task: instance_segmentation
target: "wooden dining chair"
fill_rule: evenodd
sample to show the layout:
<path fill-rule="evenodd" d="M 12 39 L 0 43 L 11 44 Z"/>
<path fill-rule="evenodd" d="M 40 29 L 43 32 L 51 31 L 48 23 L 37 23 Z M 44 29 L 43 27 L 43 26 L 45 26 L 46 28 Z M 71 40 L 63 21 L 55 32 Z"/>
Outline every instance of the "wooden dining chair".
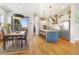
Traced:
<path fill-rule="evenodd" d="M 5 51 L 6 49 L 6 44 L 7 46 L 6 42 L 11 41 L 13 42 L 13 45 L 14 45 L 14 41 L 13 40 L 15 39 L 11 36 L 7 35 L 5 35 L 3 28 L 2 30 L 2 34 L 3 38 L 3 47 Z"/>
<path fill-rule="evenodd" d="M 29 30 L 26 30 L 26 31 L 23 35 L 19 35 L 17 39 L 18 40 L 22 41 L 21 42 L 21 49 L 23 46 L 23 39 L 25 41 L 25 45 L 27 45 L 27 32 Z"/>
<path fill-rule="evenodd" d="M 12 31 L 12 29 L 10 24 L 8 24 L 8 33 L 11 33 Z"/>

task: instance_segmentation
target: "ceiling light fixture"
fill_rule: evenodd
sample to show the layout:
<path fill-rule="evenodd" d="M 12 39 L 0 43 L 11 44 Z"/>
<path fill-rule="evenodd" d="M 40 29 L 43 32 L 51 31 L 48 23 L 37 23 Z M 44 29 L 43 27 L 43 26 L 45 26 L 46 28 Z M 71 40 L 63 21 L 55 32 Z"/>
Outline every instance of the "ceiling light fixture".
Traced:
<path fill-rule="evenodd" d="M 51 8 L 51 5 L 48 7 Z"/>
<path fill-rule="evenodd" d="M 64 7 L 66 6 L 62 6 L 62 9 L 66 8 Z"/>

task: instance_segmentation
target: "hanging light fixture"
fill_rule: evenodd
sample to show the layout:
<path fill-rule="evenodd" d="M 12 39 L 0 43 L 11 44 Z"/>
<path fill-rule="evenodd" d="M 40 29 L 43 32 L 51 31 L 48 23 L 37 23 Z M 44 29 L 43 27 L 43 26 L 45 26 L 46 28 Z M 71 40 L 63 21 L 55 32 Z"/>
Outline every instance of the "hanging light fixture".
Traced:
<path fill-rule="evenodd" d="M 50 4 L 49 9 L 50 12 L 49 13 L 51 13 L 51 8 L 52 8 Z M 52 18 L 51 20 L 51 15 L 49 14 L 49 19 L 51 22 Z"/>
<path fill-rule="evenodd" d="M 53 17 L 51 13 L 53 12 L 51 12 L 52 6 L 50 4 L 49 9 L 50 12 L 48 13 L 50 13 L 48 19 L 50 22 L 51 20 L 53 24 L 54 23 L 56 22 L 54 18 L 55 16 L 53 14 Z"/>
<path fill-rule="evenodd" d="M 51 8 L 51 5 L 48 7 Z"/>

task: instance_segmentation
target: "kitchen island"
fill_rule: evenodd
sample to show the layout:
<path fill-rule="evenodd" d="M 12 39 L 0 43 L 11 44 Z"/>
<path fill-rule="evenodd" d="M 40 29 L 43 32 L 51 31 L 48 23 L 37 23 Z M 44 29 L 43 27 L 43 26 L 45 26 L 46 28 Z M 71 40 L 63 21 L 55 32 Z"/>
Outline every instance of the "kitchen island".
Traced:
<path fill-rule="evenodd" d="M 57 42 L 58 40 L 58 30 L 52 29 L 54 30 L 45 30 L 41 29 L 40 32 L 41 35 L 44 36 L 45 40 L 48 42 Z"/>

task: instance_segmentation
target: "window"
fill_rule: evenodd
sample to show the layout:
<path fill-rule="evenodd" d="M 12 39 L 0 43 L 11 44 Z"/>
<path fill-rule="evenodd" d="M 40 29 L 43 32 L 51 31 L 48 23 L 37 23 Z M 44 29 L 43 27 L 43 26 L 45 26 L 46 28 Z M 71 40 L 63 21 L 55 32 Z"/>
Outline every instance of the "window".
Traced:
<path fill-rule="evenodd" d="M 0 21 L 2 27 L 4 24 L 4 22 L 3 15 L 0 15 Z"/>
<path fill-rule="evenodd" d="M 20 20 L 20 23 L 22 27 L 27 27 L 29 22 L 28 23 L 28 18 L 24 18 Z"/>

